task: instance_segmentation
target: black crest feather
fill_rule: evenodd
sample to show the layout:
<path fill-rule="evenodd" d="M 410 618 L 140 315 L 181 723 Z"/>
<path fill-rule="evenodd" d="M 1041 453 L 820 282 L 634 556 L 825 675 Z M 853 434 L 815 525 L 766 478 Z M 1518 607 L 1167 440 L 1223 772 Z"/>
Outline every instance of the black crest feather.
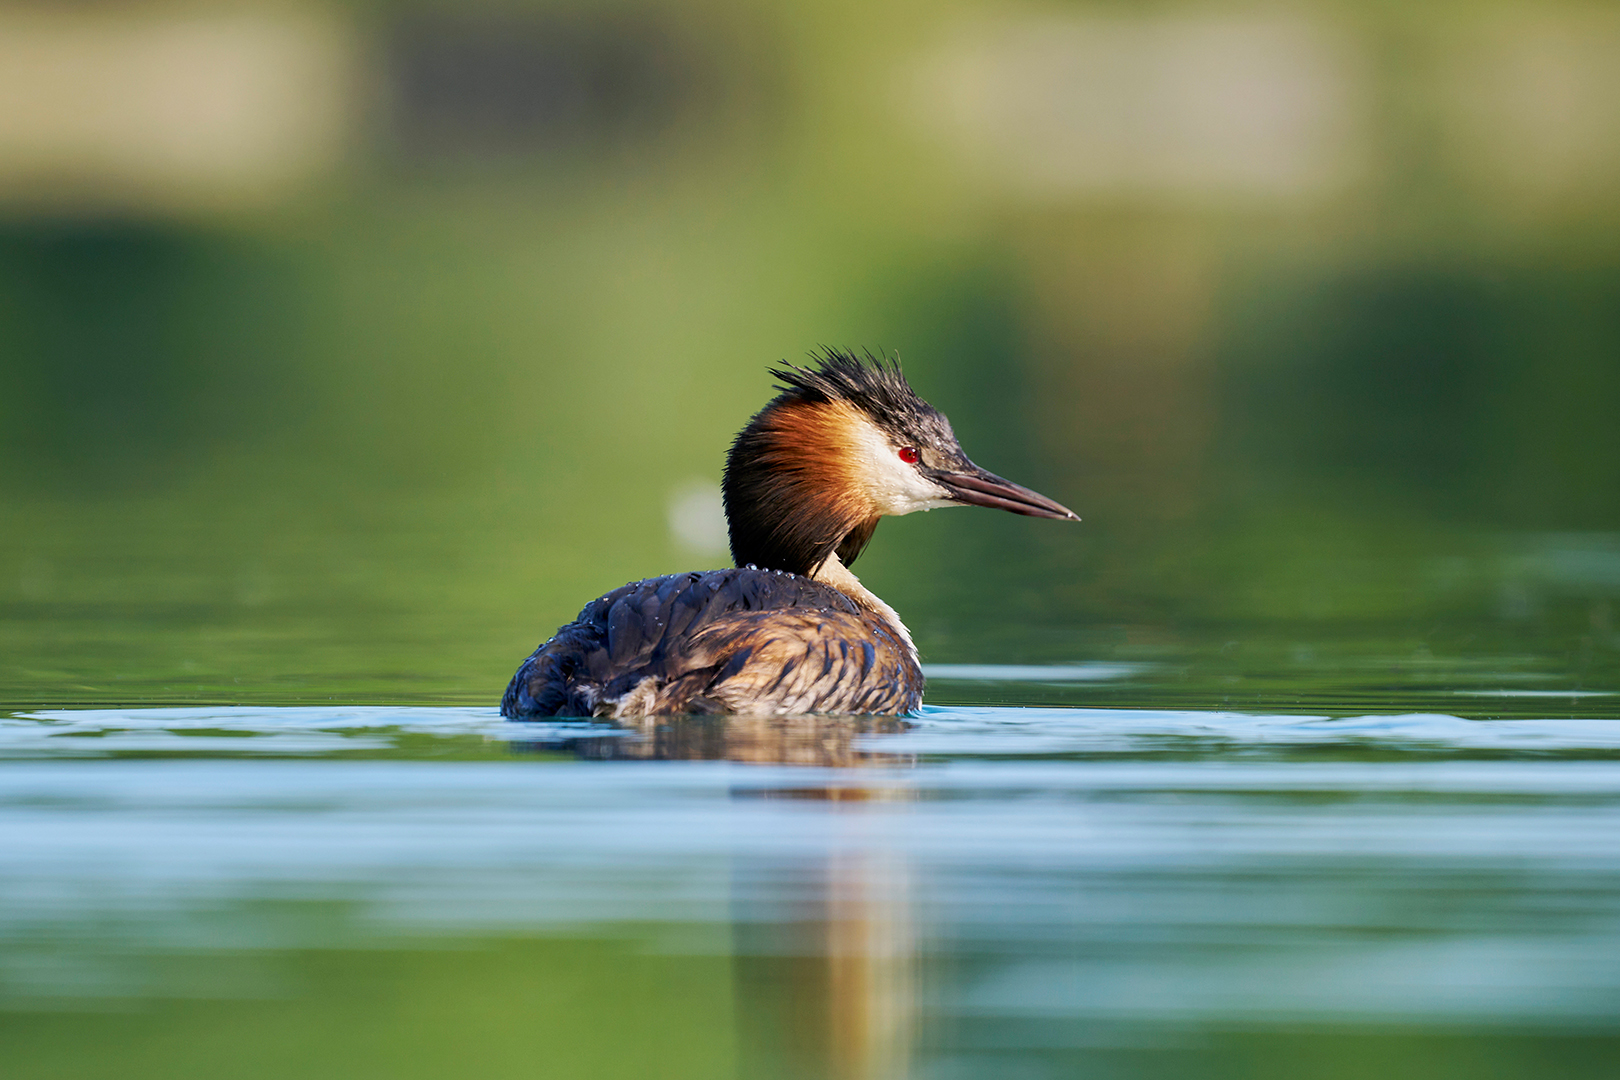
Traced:
<path fill-rule="evenodd" d="M 935 411 L 918 397 L 904 378 L 898 359 L 866 352 L 860 358 L 851 352 L 824 348 L 811 356 L 817 365 L 809 369 L 786 363 L 770 369 L 770 374 L 780 381 L 784 396 L 806 401 L 844 400 L 861 407 L 875 418 Z"/>

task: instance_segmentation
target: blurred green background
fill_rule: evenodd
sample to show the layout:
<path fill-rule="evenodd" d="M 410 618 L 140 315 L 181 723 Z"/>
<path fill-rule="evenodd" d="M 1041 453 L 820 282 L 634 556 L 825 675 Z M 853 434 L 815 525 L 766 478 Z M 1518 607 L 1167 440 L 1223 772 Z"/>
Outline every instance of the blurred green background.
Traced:
<path fill-rule="evenodd" d="M 327 700 L 494 702 L 519 659 L 590 598 L 629 579 L 726 562 L 714 541 L 712 495 L 729 438 L 772 391 L 766 365 L 826 345 L 893 350 L 979 462 L 1077 508 L 1080 527 L 967 510 L 887 521 L 857 570 L 906 617 L 931 662 L 1145 661 L 1157 665 L 1115 700 L 1403 705 L 1458 687 L 1620 690 L 1620 15 L 1579 4 L 1237 4 L 509 3 L 84 5 L 0 8 L 0 302 L 0 705 Z M 1556 706 L 1612 710 L 1602 697 Z"/>

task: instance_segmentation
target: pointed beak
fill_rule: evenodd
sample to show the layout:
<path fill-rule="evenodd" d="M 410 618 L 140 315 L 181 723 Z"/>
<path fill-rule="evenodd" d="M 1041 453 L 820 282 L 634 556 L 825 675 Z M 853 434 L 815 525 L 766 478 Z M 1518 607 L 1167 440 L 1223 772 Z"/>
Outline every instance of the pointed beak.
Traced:
<path fill-rule="evenodd" d="M 996 508 L 1023 515 L 1062 520 L 1080 521 L 1078 515 L 1060 504 L 1038 493 L 1006 480 L 970 464 L 967 470 L 930 470 L 929 478 L 947 490 L 954 501 L 966 504 Z"/>

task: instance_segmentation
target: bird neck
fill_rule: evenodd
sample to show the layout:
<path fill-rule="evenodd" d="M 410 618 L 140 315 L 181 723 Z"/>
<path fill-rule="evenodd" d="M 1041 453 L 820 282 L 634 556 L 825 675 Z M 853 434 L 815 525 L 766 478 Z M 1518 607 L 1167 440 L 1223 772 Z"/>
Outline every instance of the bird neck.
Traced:
<path fill-rule="evenodd" d="M 917 652 L 908 629 L 893 608 L 865 587 L 834 553 L 810 576 L 815 580 L 832 587 L 849 597 L 859 605 L 874 613 L 893 628 L 904 642 L 913 660 L 917 660 Z"/>
<path fill-rule="evenodd" d="M 848 403 L 774 403 L 756 415 L 737 437 L 729 454 L 722 485 L 732 553 L 737 565 L 752 565 L 810 575 L 836 554 L 847 566 L 870 538 L 880 510 L 857 479 L 858 432 L 870 424 Z"/>

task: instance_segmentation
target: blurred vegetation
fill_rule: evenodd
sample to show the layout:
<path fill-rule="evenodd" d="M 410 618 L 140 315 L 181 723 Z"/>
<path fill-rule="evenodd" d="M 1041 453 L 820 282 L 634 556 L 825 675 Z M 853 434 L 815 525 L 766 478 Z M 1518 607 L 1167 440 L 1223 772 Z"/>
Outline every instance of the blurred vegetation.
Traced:
<path fill-rule="evenodd" d="M 365 45 L 371 73 L 350 159 L 336 173 L 269 209 L 175 213 L 10 209 L 0 220 L 0 703 L 309 699 L 494 701 L 516 661 L 588 599 L 626 580 L 719 561 L 681 548 L 665 524 L 669 493 L 695 476 L 716 481 L 728 438 L 771 393 L 766 365 L 825 344 L 892 349 L 981 463 L 1077 507 L 1077 528 L 967 511 L 886 521 L 859 570 L 903 614 L 933 661 L 1155 658 L 1211 688 L 1234 678 L 1340 678 L 1308 661 L 1231 667 L 1211 657 L 1348 655 L 1498 657 L 1556 686 L 1618 686 L 1620 561 L 1620 199 L 1581 178 L 1527 194 L 1467 147 L 1467 123 L 1447 119 L 1446 74 L 1493 22 L 1459 5 L 1414 12 L 1333 3 L 1299 8 L 1356 46 L 1362 165 L 1355 181 L 1305 200 L 1115 192 L 1034 199 L 979 178 L 906 111 L 907 73 L 951 34 L 957 15 L 910 5 L 791 4 L 768 11 L 711 3 L 606 6 L 371 4 L 332 9 Z M 1109 18 L 1179 11 L 1112 5 Z"/>

